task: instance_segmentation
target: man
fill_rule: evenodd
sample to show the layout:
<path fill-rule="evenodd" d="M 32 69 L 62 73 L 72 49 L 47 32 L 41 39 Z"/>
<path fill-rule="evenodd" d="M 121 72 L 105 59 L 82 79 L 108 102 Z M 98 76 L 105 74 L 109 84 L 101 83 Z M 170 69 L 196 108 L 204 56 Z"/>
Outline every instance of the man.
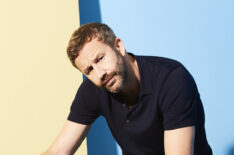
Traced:
<path fill-rule="evenodd" d="M 81 85 L 72 104 L 70 113 L 67 121 L 61 133 L 45 154 L 73 154 L 82 141 L 85 137 L 91 125 L 99 115 L 103 115 L 105 118 L 114 137 L 121 147 L 124 155 L 193 155 L 208 155 L 212 154 L 211 149 L 207 142 L 204 126 L 204 111 L 196 85 L 192 77 L 182 64 L 174 60 L 159 57 L 143 56 L 136 56 L 130 53 L 126 53 L 124 45 L 121 39 L 116 37 L 112 30 L 106 24 L 96 23 L 90 23 L 82 26 L 73 33 L 67 49 L 68 56 L 74 66 L 78 69 L 87 77 Z"/>

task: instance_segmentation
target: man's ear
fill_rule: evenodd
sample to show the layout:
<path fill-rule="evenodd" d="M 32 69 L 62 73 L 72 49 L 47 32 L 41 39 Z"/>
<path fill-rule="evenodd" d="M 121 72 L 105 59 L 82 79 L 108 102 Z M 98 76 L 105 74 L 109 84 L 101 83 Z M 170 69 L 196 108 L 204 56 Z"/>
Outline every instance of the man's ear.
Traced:
<path fill-rule="evenodd" d="M 123 56 L 127 55 L 126 54 L 126 50 L 122 41 L 120 38 L 116 38 L 115 41 L 115 47 L 119 53 Z"/>

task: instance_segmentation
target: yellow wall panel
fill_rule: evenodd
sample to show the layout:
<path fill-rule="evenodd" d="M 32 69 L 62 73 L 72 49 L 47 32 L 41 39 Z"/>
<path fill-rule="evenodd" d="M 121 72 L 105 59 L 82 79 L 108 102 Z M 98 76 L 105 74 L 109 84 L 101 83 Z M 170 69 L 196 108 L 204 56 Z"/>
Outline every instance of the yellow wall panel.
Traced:
<path fill-rule="evenodd" d="M 50 0 L 22 0 L 18 1 L 0 0 L 0 20 L 1 24 L 0 31 L 0 120 L 1 123 L 0 128 L 0 154 L 9 155 L 30 155 L 39 154 L 45 150 L 53 141 L 62 127 L 67 117 L 71 103 L 78 87 L 82 81 L 82 76 L 70 63 L 66 55 L 66 47 L 72 32 L 79 26 L 78 1 Z M 86 146 L 86 142 L 84 142 L 76 154 L 87 155 Z"/>

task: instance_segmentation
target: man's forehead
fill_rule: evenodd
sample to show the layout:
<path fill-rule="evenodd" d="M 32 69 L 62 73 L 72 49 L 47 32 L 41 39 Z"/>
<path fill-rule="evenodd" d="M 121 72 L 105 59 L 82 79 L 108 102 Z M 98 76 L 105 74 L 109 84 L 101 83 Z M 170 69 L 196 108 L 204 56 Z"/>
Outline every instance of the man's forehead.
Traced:
<path fill-rule="evenodd" d="M 98 54 L 100 53 L 102 45 L 102 42 L 97 40 L 98 39 L 94 39 L 89 42 L 85 44 L 81 51 L 80 50 L 79 55 L 76 59 L 75 62 L 82 71 L 83 67 L 86 67 L 90 62 L 95 60 Z"/>

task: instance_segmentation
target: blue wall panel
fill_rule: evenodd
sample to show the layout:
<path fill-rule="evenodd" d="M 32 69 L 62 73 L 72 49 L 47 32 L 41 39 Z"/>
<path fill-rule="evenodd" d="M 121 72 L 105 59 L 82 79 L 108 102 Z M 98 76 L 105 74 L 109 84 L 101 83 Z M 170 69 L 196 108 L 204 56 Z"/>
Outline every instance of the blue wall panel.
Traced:
<path fill-rule="evenodd" d="M 89 132 L 87 138 L 87 149 L 88 155 L 117 155 L 118 153 L 117 146 L 115 140 L 114 140 L 105 120 L 103 117 L 99 117 L 93 124 L 92 127 Z M 79 0 L 80 21 L 80 25 L 81 25 L 92 22 L 102 22 L 101 16 L 100 5 L 98 0 L 93 1 Z"/>
<path fill-rule="evenodd" d="M 233 99 L 234 90 L 234 1 L 228 0 L 188 1 L 184 0 L 172 1 L 161 1 L 153 0 L 137 1 L 129 0 L 107 1 L 101 0 L 99 1 L 91 1 L 94 3 L 86 6 L 85 11 L 93 11 L 92 7 L 98 2 L 99 16 L 99 20 L 110 25 L 117 35 L 122 38 L 128 51 L 132 52 L 139 55 L 154 55 L 167 57 L 181 61 L 188 69 L 194 77 L 199 89 L 205 110 L 206 118 L 206 125 L 207 137 L 215 155 L 234 155 L 234 111 L 234 97 Z M 121 154 L 118 151 L 114 150 L 113 154 Z M 107 149 L 104 145 L 102 149 Z"/>

